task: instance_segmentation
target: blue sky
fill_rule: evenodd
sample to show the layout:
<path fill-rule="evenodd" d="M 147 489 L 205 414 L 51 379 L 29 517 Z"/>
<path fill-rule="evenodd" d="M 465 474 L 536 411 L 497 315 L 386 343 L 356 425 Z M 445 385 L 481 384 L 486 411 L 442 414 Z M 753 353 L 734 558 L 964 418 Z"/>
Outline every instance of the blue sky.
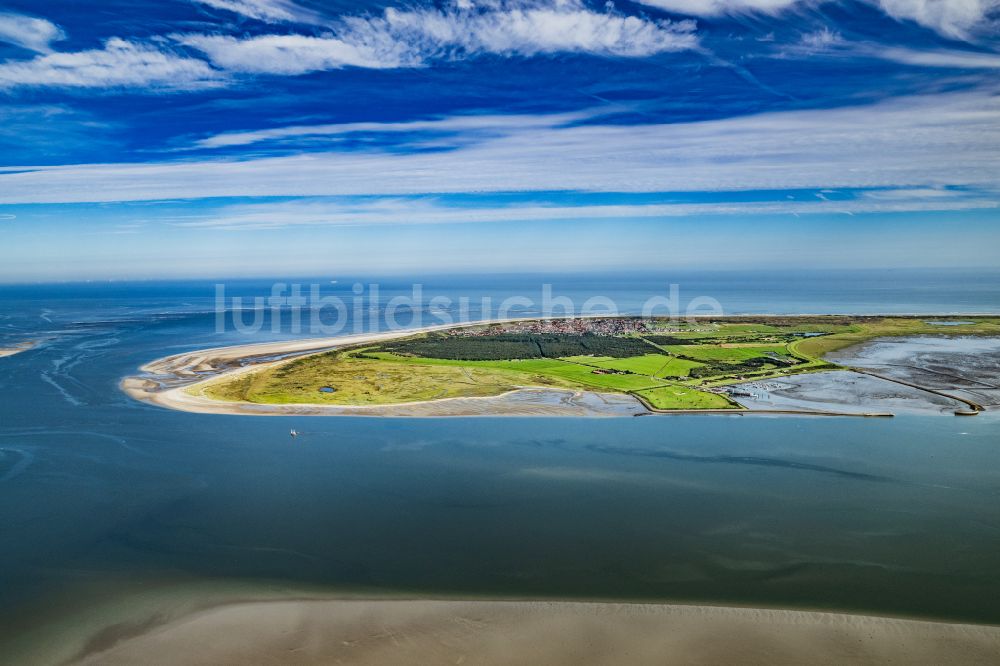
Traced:
<path fill-rule="evenodd" d="M 801 267 L 997 266 L 1000 262 L 1000 0 L 651 0 L 607 3 L 578 0 L 463 0 L 429 3 L 258 0 L 0 2 L 0 281 L 540 270 Z"/>

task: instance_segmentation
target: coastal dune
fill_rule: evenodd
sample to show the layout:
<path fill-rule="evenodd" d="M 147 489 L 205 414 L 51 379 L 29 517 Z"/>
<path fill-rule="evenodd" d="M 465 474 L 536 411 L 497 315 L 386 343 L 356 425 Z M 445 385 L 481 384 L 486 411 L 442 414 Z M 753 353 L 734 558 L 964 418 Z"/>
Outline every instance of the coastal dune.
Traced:
<path fill-rule="evenodd" d="M 819 664 L 995 664 L 1000 650 L 1000 627 L 943 623 L 805 611 L 652 604 L 565 602 L 414 600 L 293 600 L 240 602 L 193 612 L 134 635 L 117 636 L 105 630 L 102 640 L 71 662 L 83 666 L 145 665 L 312 664 L 513 664 L 711 664 L 730 663 L 782 665 Z"/>

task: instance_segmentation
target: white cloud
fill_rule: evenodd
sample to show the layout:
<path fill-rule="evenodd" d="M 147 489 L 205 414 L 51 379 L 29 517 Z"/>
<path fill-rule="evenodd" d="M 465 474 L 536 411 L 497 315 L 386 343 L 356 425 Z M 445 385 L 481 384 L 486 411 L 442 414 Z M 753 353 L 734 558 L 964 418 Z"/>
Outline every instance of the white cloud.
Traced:
<path fill-rule="evenodd" d="M 232 147 L 288 140 L 343 137 L 355 133 L 370 133 L 393 134 L 427 132 L 446 133 L 465 137 L 463 144 L 484 136 L 495 137 L 531 129 L 559 127 L 595 117 L 597 109 L 563 114 L 535 115 L 459 115 L 436 119 L 392 123 L 378 122 L 363 122 L 319 125 L 302 125 L 241 132 L 228 132 L 210 136 L 196 142 L 195 147 L 205 149 Z"/>
<path fill-rule="evenodd" d="M 65 34 L 59 27 L 47 20 L 20 14 L 4 12 L 0 12 L 0 41 L 11 43 L 33 51 L 45 53 L 50 51 L 50 43 L 65 38 Z"/>
<path fill-rule="evenodd" d="M 378 151 L 319 152 L 267 158 L 139 164 L 81 165 L 0 170 L 0 203 L 142 200 L 228 196 L 398 195 L 423 193 L 573 190 L 608 192 L 726 191 L 755 189 L 919 187 L 959 186 L 993 190 L 1000 189 L 1000 99 L 991 91 L 893 99 L 879 104 L 836 109 L 791 111 L 689 123 L 630 125 L 577 124 L 549 126 L 541 119 L 519 130 L 480 137 L 451 151 L 406 153 Z"/>
<path fill-rule="evenodd" d="M 169 223 L 179 227 L 226 230 L 255 230 L 302 226 L 353 226 L 504 222 L 696 217 L 707 215 L 791 215 L 947 211 L 999 208 L 998 200 L 976 195 L 941 195 L 942 190 L 915 189 L 911 190 L 882 190 L 866 193 L 859 198 L 845 201 L 816 200 L 812 201 L 794 201 L 587 205 L 530 204 L 525 205 L 460 207 L 445 205 L 434 199 L 389 198 L 358 202 L 308 200 L 232 205 L 205 215 L 190 216 Z"/>
<path fill-rule="evenodd" d="M 316 14 L 300 7 L 289 0 L 194 0 L 194 1 L 214 8 L 232 12 L 254 19 L 270 23 L 285 22 L 301 22 L 312 23 L 318 19 Z"/>
<path fill-rule="evenodd" d="M 962 40 L 969 40 L 978 32 L 984 31 L 994 20 L 1000 7 L 1000 0 L 867 0 L 895 19 L 901 21 L 911 21 L 933 30 L 946 37 Z M 707 17 L 745 13 L 757 13 L 776 14 L 793 6 L 808 4 L 809 0 L 636 0 L 642 4 L 685 15 Z"/>
<path fill-rule="evenodd" d="M 387 9 L 381 16 L 354 16 L 341 19 L 334 32 L 318 36 L 291 34 L 242 38 L 220 35 L 175 35 L 177 42 L 203 52 L 215 66 L 231 72 L 293 75 L 345 67 L 382 68 L 420 67 L 439 59 L 455 59 L 477 55 L 524 56 L 562 52 L 577 52 L 609 56 L 636 57 L 697 47 L 691 22 L 656 21 L 587 9 L 580 0 L 533 0 L 517 3 L 502 1 L 407 10 Z M 31 60 L 0 62 L 0 88 L 19 86 L 115 87 L 155 87 L 163 89 L 183 89 L 219 83 L 223 74 L 205 62 L 149 44 L 115 38 L 106 41 L 104 48 L 68 53 L 49 53 L 48 42 L 62 36 L 57 27 L 45 20 L 0 13 L 0 39 L 6 38 L 45 53 Z M 285 0 L 201 0 L 207 4 L 268 21 L 308 21 L 316 16 Z"/>
<path fill-rule="evenodd" d="M 941 200 L 968 197 L 966 193 L 954 190 L 939 188 L 903 188 L 899 189 L 876 190 L 863 194 L 866 198 L 878 200 L 890 201 Z"/>
<path fill-rule="evenodd" d="M 88 88 L 126 87 L 153 87 L 163 89 L 188 89 L 217 84 L 223 75 L 203 61 L 160 50 L 149 45 L 113 38 L 106 41 L 102 49 L 40 55 L 29 61 L 7 61 L 0 63 L 0 89 L 21 86 L 54 86 Z"/>
<path fill-rule="evenodd" d="M 609 12 L 599 13 L 586 8 L 579 0 L 553 0 L 515 4 L 504 2 L 464 7 L 456 5 L 443 9 L 388 9 L 380 16 L 343 18 L 331 34 L 320 36 L 290 35 L 269 35 L 239 39 L 230 36 L 186 35 L 177 37 L 180 42 L 204 52 L 216 66 L 240 72 L 295 74 L 352 66 L 371 68 L 421 67 L 431 61 L 491 54 L 509 57 L 568 52 L 627 57 L 640 57 L 697 47 L 697 40 L 690 22 L 655 21 Z"/>
<path fill-rule="evenodd" d="M 405 61 L 399 48 L 393 44 L 386 44 L 381 49 L 370 45 L 349 43 L 333 37 L 318 38 L 300 35 L 269 35 L 241 40 L 225 36 L 188 35 L 180 38 L 180 42 L 205 53 L 215 66 L 234 72 L 296 75 L 314 71 L 336 69 L 348 66 L 371 68 L 392 68 L 418 64 Z"/>
<path fill-rule="evenodd" d="M 485 10 L 469 9 L 399 11 L 389 8 L 381 19 L 349 19 L 348 24 L 357 35 L 368 38 L 382 34 L 397 35 L 404 42 L 417 45 L 424 52 L 458 49 L 470 54 L 485 53 L 504 55 L 535 55 L 540 53 L 577 52 L 619 56 L 647 56 L 662 52 L 693 48 L 696 44 L 691 23 L 658 22 L 611 12 L 599 13 L 589 10 L 578 0 L 557 0 L 550 2 L 490 3 Z"/>
<path fill-rule="evenodd" d="M 922 50 L 911 48 L 885 45 L 872 42 L 851 42 L 843 39 L 841 35 L 825 28 L 818 31 L 804 34 L 798 42 L 780 47 L 771 55 L 778 58 L 797 58 L 817 56 L 837 58 L 872 58 L 886 60 L 910 66 L 961 69 L 1000 69 L 1000 54 L 977 51 L 950 49 L 936 49 Z"/>
<path fill-rule="evenodd" d="M 940 50 L 922 51 L 903 48 L 892 47 L 873 50 L 872 54 L 885 59 L 904 64 L 917 66 L 962 69 L 1000 69 L 1000 54 L 953 50 Z"/>
<path fill-rule="evenodd" d="M 843 46 L 845 42 L 840 34 L 825 27 L 820 30 L 808 33 L 802 35 L 799 45 L 800 48 L 807 51 L 824 51 L 833 48 Z"/>
<path fill-rule="evenodd" d="M 986 23 L 1000 8 L 1000 0 L 877 0 L 880 7 L 889 15 L 898 20 L 910 20 L 950 38 L 966 40 Z"/>
<path fill-rule="evenodd" d="M 636 0 L 642 4 L 665 10 L 674 13 L 693 16 L 710 17 L 723 15 L 756 12 L 775 14 L 799 2 L 801 0 Z"/>

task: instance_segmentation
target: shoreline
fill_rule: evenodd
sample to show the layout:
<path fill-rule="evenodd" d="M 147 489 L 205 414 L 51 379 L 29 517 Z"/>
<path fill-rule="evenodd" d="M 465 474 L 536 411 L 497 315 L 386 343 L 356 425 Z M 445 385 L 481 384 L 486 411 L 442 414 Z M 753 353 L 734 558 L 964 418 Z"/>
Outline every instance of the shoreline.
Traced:
<path fill-rule="evenodd" d="M 509 318 L 470 322 L 439 324 L 420 328 L 329 337 L 245 344 L 195 350 L 159 358 L 140 366 L 141 375 L 123 377 L 118 387 L 132 399 L 165 408 L 194 413 L 264 416 L 338 416 L 432 418 L 453 416 L 470 417 L 547 417 L 570 416 L 608 417 L 656 415 L 788 415 L 795 416 L 892 417 L 893 413 L 839 411 L 835 409 L 756 409 L 747 407 L 727 409 L 656 409 L 640 396 L 629 393 L 606 392 L 577 389 L 525 386 L 492 396 L 456 397 L 377 405 L 343 405 L 316 403 L 255 403 L 217 400 L 189 391 L 224 378 L 232 379 L 298 358 L 355 345 L 377 343 L 433 332 L 481 326 L 533 321 L 538 318 Z M 706 315 L 702 318 L 733 320 L 777 318 L 845 317 L 849 315 L 737 315 L 718 317 Z M 911 318 L 907 315 L 857 315 L 858 318 Z M 553 317 L 549 319 L 603 319 L 612 315 L 589 315 L 585 317 Z M 953 315 L 919 315 L 925 318 L 945 318 Z M 973 404 L 965 399 L 948 396 L 961 402 Z M 576 404 L 569 409 L 565 405 L 575 400 Z M 609 408 L 603 407 L 610 402 L 615 404 Z"/>
<path fill-rule="evenodd" d="M 473 663 L 604 663 L 627 658 L 630 663 L 705 664 L 737 661 L 783 665 L 810 663 L 989 663 L 1000 649 L 1000 626 L 820 611 L 650 602 L 425 599 L 265 595 L 258 598 L 239 596 L 165 615 L 152 614 L 148 622 L 116 623 L 110 618 L 87 631 L 69 662 L 77 665 L 148 663 L 149 655 L 170 654 L 170 664 L 245 663 L 252 659 L 285 663 L 332 663 L 385 664 L 459 663 L 470 657 Z M 816 644 L 824 645 L 822 654 L 815 653 Z"/>

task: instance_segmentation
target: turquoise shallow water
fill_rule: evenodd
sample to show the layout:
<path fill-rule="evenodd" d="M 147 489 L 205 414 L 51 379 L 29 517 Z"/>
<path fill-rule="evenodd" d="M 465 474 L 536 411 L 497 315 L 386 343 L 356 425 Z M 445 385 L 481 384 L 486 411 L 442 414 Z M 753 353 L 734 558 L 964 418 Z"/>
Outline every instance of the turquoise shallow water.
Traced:
<path fill-rule="evenodd" d="M 243 341 L 233 332 L 216 333 L 200 295 L 189 287 L 167 295 L 150 290 L 104 298 L 6 291 L 1 321 L 6 338 L 46 337 L 41 347 L 0 361 L 0 614 L 7 637 L 25 623 L 42 624 L 58 607 L 36 603 L 105 580 L 138 582 L 180 578 L 228 581 L 282 581 L 295 585 L 384 592 L 531 597 L 633 598 L 829 608 L 1000 622 L 1000 421 L 989 413 L 969 420 L 942 416 L 852 419 L 691 416 L 612 419 L 463 419 L 263 418 L 198 415 L 167 411 L 131 401 L 116 389 L 119 379 L 150 359 L 191 348 Z M 287 434 L 292 426 L 304 434 L 293 440 Z"/>

